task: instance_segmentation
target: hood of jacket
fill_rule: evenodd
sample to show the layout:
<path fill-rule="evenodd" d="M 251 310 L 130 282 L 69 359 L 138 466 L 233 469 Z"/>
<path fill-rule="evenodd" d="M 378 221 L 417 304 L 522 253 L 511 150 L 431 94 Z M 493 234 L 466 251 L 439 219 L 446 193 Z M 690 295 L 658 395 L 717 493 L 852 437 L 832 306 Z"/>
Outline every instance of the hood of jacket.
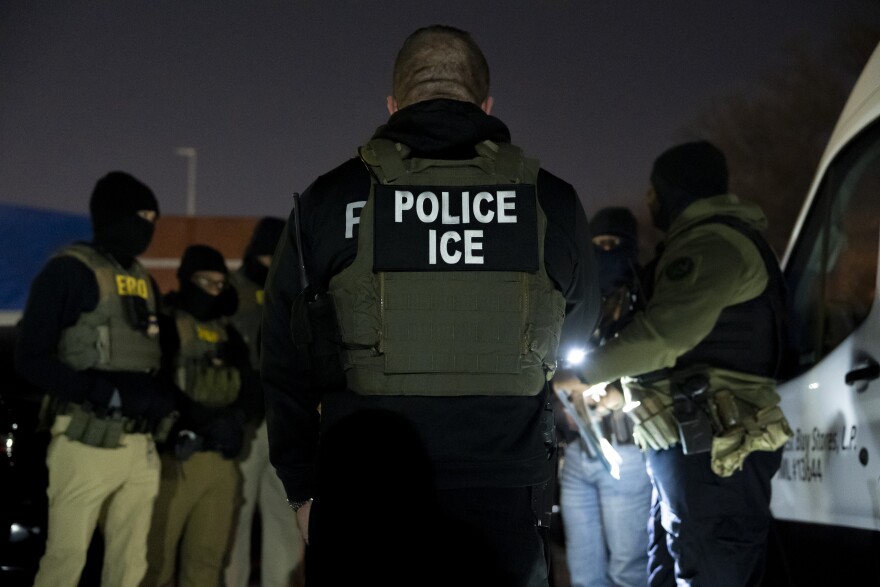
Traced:
<path fill-rule="evenodd" d="M 416 103 L 399 110 L 390 117 L 385 125 L 378 128 L 373 137 L 387 139 L 407 145 L 411 150 L 413 156 L 438 159 L 462 159 L 475 157 L 474 145 L 484 140 L 491 140 L 495 142 L 510 142 L 510 133 L 505 124 L 495 117 L 488 115 L 477 105 L 467 102 L 448 99 L 436 99 Z"/>

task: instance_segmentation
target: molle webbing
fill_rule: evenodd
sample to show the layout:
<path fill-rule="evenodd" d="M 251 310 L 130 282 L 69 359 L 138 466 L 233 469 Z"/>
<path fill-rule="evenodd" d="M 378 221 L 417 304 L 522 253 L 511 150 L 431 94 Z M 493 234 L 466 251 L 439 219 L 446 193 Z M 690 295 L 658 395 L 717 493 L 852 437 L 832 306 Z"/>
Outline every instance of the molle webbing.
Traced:
<path fill-rule="evenodd" d="M 237 371 L 233 367 L 225 366 L 220 360 L 221 350 L 227 341 L 228 336 L 224 322 L 217 320 L 201 322 L 188 313 L 178 310 L 175 317 L 176 325 L 180 341 L 180 348 L 177 360 L 177 385 L 194 401 L 211 406 L 222 406 L 231 403 L 237 398 L 240 384 Z"/>
<path fill-rule="evenodd" d="M 555 355 L 564 314 L 564 298 L 555 288 L 543 267 L 543 243 L 547 220 L 538 206 L 538 224 L 533 228 L 538 244 L 538 272 L 469 270 L 373 272 L 374 190 L 360 216 L 357 255 L 353 263 L 330 281 L 330 292 L 337 309 L 348 388 L 365 394 L 452 396 L 457 395 L 533 395 L 539 392 L 555 368 Z M 538 163 L 525 158 L 517 147 L 484 142 L 476 147 L 479 157 L 464 161 L 410 159 L 408 147 L 385 140 L 373 140 L 359 151 L 377 180 L 387 185 L 426 186 L 485 186 L 536 183 Z"/>
<path fill-rule="evenodd" d="M 94 310 L 82 314 L 74 325 L 62 331 L 58 346 L 58 354 L 62 362 L 76 370 L 93 369 L 112 371 L 152 371 L 158 369 L 160 364 L 160 350 L 158 336 L 150 336 L 130 324 L 124 308 L 121 289 L 125 289 L 125 295 L 137 295 L 145 299 L 148 311 L 155 316 L 156 310 L 156 299 L 148 272 L 136 260 L 127 271 L 90 246 L 83 244 L 74 244 L 58 252 L 57 256 L 70 256 L 80 261 L 94 272 L 98 286 L 99 300 Z M 123 288 L 120 284 L 135 284 L 130 288 Z"/>

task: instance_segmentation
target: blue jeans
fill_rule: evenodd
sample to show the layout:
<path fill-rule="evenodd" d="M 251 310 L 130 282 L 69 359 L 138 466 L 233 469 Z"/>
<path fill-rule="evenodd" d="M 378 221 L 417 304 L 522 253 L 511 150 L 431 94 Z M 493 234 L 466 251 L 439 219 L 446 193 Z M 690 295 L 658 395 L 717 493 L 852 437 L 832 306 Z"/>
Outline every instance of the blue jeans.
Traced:
<path fill-rule="evenodd" d="M 645 587 L 647 583 L 647 548 L 652 486 L 646 471 L 644 456 L 636 445 L 629 444 L 615 447 L 622 457 L 619 480 L 612 479 L 599 460 L 590 460 L 578 442 L 572 442 L 565 450 L 560 480 L 560 505 L 566 543 L 566 559 L 572 587 Z"/>

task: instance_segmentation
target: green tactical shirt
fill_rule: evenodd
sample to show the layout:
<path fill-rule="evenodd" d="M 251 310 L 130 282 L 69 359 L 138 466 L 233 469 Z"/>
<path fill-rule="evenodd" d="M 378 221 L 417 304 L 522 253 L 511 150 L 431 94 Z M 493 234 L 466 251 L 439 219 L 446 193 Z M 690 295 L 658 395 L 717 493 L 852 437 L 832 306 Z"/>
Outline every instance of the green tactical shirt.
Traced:
<path fill-rule="evenodd" d="M 612 381 L 625 376 L 633 376 L 673 366 L 677 358 L 693 348 L 710 333 L 724 308 L 747 301 L 758 296 L 767 286 L 768 274 L 757 247 L 745 236 L 734 228 L 714 223 L 693 227 L 708 217 L 720 215 L 734 216 L 759 230 L 766 230 L 766 217 L 757 205 L 742 201 L 736 195 L 728 194 L 699 200 L 690 205 L 673 222 L 663 242 L 663 251 L 655 270 L 653 294 L 645 308 L 635 314 L 631 322 L 613 339 L 587 356 L 583 374 L 588 383 Z"/>

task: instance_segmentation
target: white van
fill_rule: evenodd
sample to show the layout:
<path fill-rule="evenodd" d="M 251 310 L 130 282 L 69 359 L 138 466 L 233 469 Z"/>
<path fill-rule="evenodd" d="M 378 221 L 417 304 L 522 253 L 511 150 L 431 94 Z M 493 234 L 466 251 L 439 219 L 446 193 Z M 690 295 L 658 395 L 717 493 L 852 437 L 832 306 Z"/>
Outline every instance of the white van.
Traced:
<path fill-rule="evenodd" d="M 853 89 L 829 141 L 782 261 L 792 307 L 793 373 L 779 387 L 783 408 L 796 435 L 785 446 L 782 465 L 772 482 L 772 511 L 777 521 L 771 547 L 771 568 L 765 585 L 880 585 L 880 304 L 878 300 L 878 251 L 880 247 L 880 49 L 878 45 Z"/>

